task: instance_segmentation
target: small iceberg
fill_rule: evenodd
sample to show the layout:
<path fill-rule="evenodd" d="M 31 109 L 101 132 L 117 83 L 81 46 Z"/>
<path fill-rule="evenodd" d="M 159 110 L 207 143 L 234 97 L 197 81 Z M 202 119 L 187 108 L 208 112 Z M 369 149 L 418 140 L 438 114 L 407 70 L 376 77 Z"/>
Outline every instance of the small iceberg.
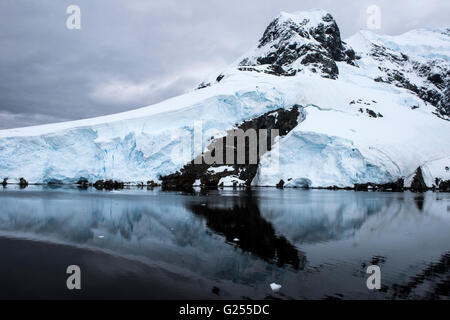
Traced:
<path fill-rule="evenodd" d="M 274 283 L 271 283 L 270 286 L 273 291 L 277 291 L 281 289 L 282 285 Z"/>

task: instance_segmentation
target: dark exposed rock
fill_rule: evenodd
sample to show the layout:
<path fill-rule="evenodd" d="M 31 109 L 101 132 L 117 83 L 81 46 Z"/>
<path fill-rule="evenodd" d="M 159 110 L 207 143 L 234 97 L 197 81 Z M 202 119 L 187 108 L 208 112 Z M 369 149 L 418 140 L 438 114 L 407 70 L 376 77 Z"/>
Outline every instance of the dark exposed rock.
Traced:
<path fill-rule="evenodd" d="M 218 175 L 212 174 L 206 173 L 208 174 L 203 175 L 200 180 L 202 185 L 203 186 L 207 188 L 217 188 L 217 187 L 219 183 L 220 179 Z"/>
<path fill-rule="evenodd" d="M 378 112 L 377 114 L 375 111 L 374 111 L 370 109 L 366 109 L 366 113 L 370 116 L 368 117 L 377 118 L 382 118 L 383 116 L 382 114 Z M 363 113 L 363 109 L 361 108 L 360 107 L 359 112 Z M 366 105 L 369 103 L 365 103 Z"/>
<path fill-rule="evenodd" d="M 368 190 L 373 188 L 373 184 L 369 183 L 365 183 L 367 184 L 355 184 L 354 186 L 354 190 L 357 191 L 368 191 Z"/>
<path fill-rule="evenodd" d="M 354 186 L 354 190 L 357 191 L 366 191 L 370 190 L 379 191 L 385 191 L 400 192 L 404 191 L 404 180 L 401 178 L 396 181 L 383 184 L 370 183 L 362 184 L 355 184 Z"/>
<path fill-rule="evenodd" d="M 80 179 L 79 179 L 77 183 L 78 187 L 78 188 L 83 189 L 87 189 L 89 186 L 89 181 L 87 179 L 83 178 L 82 178 Z"/>
<path fill-rule="evenodd" d="M 99 180 L 95 182 L 93 186 L 98 190 L 114 190 L 123 189 L 124 187 L 124 183 L 119 181 L 107 180 L 106 181 L 102 180 Z"/>
<path fill-rule="evenodd" d="M 152 180 L 148 180 L 150 181 L 147 181 L 147 187 L 153 188 L 158 186 L 160 185 Z"/>
<path fill-rule="evenodd" d="M 211 291 L 213 293 L 218 296 L 220 296 L 220 288 L 219 288 L 215 286 L 214 286 Z"/>
<path fill-rule="evenodd" d="M 389 191 L 400 192 L 404 191 L 404 179 L 401 178 L 397 180 L 398 181 L 382 184 L 378 184 L 376 187 L 377 190 L 382 191 Z"/>
<path fill-rule="evenodd" d="M 8 179 L 9 178 L 4 178 L 2 182 L 2 186 L 5 187 L 7 186 L 8 182 L 7 183 Z"/>
<path fill-rule="evenodd" d="M 310 19 L 306 19 L 302 22 L 295 21 L 289 17 L 281 16 L 272 21 L 266 29 L 262 37 L 259 42 L 258 49 L 265 48 L 263 55 L 256 57 L 248 57 L 243 59 L 240 63 L 240 67 L 257 66 L 266 66 L 264 72 L 271 73 L 276 75 L 293 76 L 299 71 L 306 68 L 314 72 L 319 72 L 324 77 L 334 79 L 338 77 L 339 72 L 336 62 L 341 60 L 353 65 L 356 58 L 356 53 L 341 40 L 340 31 L 333 17 L 328 13 L 320 13 L 322 21 L 315 25 L 310 24 Z M 254 71 L 250 69 L 241 69 L 247 71 Z M 301 63 L 294 63 L 298 61 Z"/>
<path fill-rule="evenodd" d="M 429 189 L 426 185 L 423 177 L 422 170 L 419 166 L 419 168 L 417 168 L 415 175 L 411 184 L 410 190 L 413 192 L 425 192 Z"/>
<path fill-rule="evenodd" d="M 103 190 L 104 188 L 104 180 L 100 180 L 96 181 L 93 185 L 95 189 L 96 188 L 98 190 Z"/>
<path fill-rule="evenodd" d="M 285 184 L 284 180 L 281 179 L 280 181 L 276 186 L 276 188 L 281 189 L 285 188 L 284 187 L 284 183 Z"/>
<path fill-rule="evenodd" d="M 377 118 L 377 114 L 372 110 L 368 109 L 366 109 L 366 111 L 369 115 L 370 117 Z"/>
<path fill-rule="evenodd" d="M 440 181 L 439 186 L 439 191 L 442 192 L 450 192 L 450 180 L 445 180 L 447 181 Z"/>
<path fill-rule="evenodd" d="M 386 47 L 376 44 L 372 44 L 370 55 L 376 61 L 378 61 L 379 65 L 378 69 L 384 73 L 384 75 L 376 78 L 375 81 L 393 84 L 398 87 L 402 87 L 415 93 L 423 100 L 431 104 L 437 108 L 437 115 L 444 119 L 450 118 L 450 65 L 445 60 L 437 58 L 426 62 L 415 61 L 403 54 Z M 385 64 L 387 60 L 391 64 Z"/>
<path fill-rule="evenodd" d="M 224 77 L 223 73 L 222 75 L 221 73 L 216 79 L 217 82 L 220 82 Z"/>
<path fill-rule="evenodd" d="M 206 88 L 211 86 L 211 83 L 206 83 L 202 82 L 202 83 L 198 85 L 197 90 Z"/>
<path fill-rule="evenodd" d="M 19 184 L 20 188 L 26 188 L 28 185 L 28 183 L 26 179 L 22 178 L 19 179 Z"/>
<path fill-rule="evenodd" d="M 254 150 L 257 155 L 257 159 L 256 163 L 251 163 L 250 158 L 250 147 L 247 140 L 245 144 L 245 163 L 236 165 L 236 161 L 229 165 L 231 169 L 221 172 L 214 173 L 210 169 L 230 162 L 226 158 L 226 138 L 214 141 L 209 147 L 209 151 L 203 156 L 200 156 L 186 165 L 179 171 L 170 175 L 160 177 L 162 184 L 164 190 L 191 190 L 194 183 L 197 179 L 200 179 L 202 186 L 208 188 L 217 188 L 220 179 L 229 176 L 234 177 L 237 181 L 233 184 L 234 188 L 238 186 L 238 179 L 243 180 L 248 187 L 250 185 L 257 172 L 260 154 Z M 298 125 L 298 119 L 300 115 L 299 106 L 296 105 L 289 109 L 280 109 L 266 113 L 254 119 L 250 120 L 244 122 L 235 129 L 228 131 L 227 136 L 231 137 L 235 134 L 235 130 L 241 130 L 246 132 L 250 129 L 258 130 L 263 129 L 267 129 L 267 150 L 270 150 L 275 137 L 271 137 L 271 129 L 279 129 L 279 136 L 284 136 Z M 204 156 L 215 156 L 215 150 L 220 150 L 221 147 L 223 151 L 223 158 L 221 164 L 206 164 L 204 160 Z M 238 148 L 234 148 L 234 159 L 237 159 Z M 257 145 L 260 146 L 259 135 L 257 135 Z M 234 144 L 236 147 L 236 139 Z"/>
<path fill-rule="evenodd" d="M 60 180 L 56 179 L 50 179 L 47 181 L 47 185 L 52 186 L 62 185 L 64 183 Z"/>
<path fill-rule="evenodd" d="M 162 180 L 162 190 L 178 190 L 189 191 L 193 190 L 193 185 L 198 176 L 202 175 L 206 171 L 196 166 L 192 163 L 186 165 L 181 169 L 175 173 L 170 175 L 160 177 L 160 180 Z"/>

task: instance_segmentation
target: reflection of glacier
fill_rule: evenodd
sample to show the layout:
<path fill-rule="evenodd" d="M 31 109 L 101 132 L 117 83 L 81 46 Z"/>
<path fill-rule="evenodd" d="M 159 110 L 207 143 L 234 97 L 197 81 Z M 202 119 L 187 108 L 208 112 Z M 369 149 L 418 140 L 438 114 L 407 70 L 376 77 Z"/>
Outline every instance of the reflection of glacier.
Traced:
<path fill-rule="evenodd" d="M 240 245 L 230 243 L 234 230 L 228 218 L 226 227 L 221 227 L 217 224 L 223 220 L 223 213 L 246 215 L 245 207 L 249 202 L 241 195 L 227 191 L 214 195 L 193 197 L 155 191 L 126 191 L 119 193 L 105 193 L 94 191 L 79 191 L 74 189 L 39 192 L 37 187 L 31 187 L 25 191 L 20 192 L 12 191 L 0 192 L 2 206 L 0 210 L 0 230 L 2 234 L 74 244 L 112 251 L 122 255 L 132 256 L 150 263 L 184 268 L 214 278 L 254 283 L 264 282 L 277 275 L 296 274 L 295 268 L 278 266 L 267 261 L 273 254 L 258 249 L 252 241 L 241 236 L 247 243 Z M 248 232 L 257 239 L 265 239 L 278 250 L 289 250 L 287 263 L 296 266 L 296 253 L 303 260 L 302 246 L 317 243 L 328 243 L 332 247 L 336 241 L 351 238 L 356 234 L 369 232 L 365 226 L 381 231 L 393 225 L 401 225 L 405 219 L 418 219 L 417 224 L 425 224 L 430 219 L 448 214 L 445 207 L 448 202 L 425 198 L 421 213 L 413 197 L 405 193 L 396 194 L 341 192 L 284 190 L 262 190 L 248 194 L 256 213 L 245 219 L 235 219 L 250 226 L 257 223 L 260 227 Z M 235 211 L 236 205 L 244 210 Z"/>
<path fill-rule="evenodd" d="M 347 191 L 326 193 L 311 191 L 312 192 L 299 193 L 294 196 L 290 193 L 285 195 L 282 204 L 283 210 L 274 210 L 269 204 L 271 199 L 261 200 L 261 209 L 263 216 L 271 220 L 292 241 L 297 244 L 323 242 L 351 237 L 354 233 L 358 231 L 371 215 L 382 213 L 392 218 L 399 211 L 403 210 L 407 204 L 401 203 L 391 195 L 384 197 L 384 194 L 345 192 Z"/>
<path fill-rule="evenodd" d="M 282 192 L 282 200 L 274 203 L 270 197 L 263 198 L 260 202 L 260 209 L 263 217 L 269 220 L 276 226 L 277 230 L 282 230 L 283 234 L 296 245 L 309 244 L 339 240 L 353 237 L 364 226 L 370 225 L 370 228 L 381 229 L 389 225 L 401 224 L 404 218 L 425 220 L 434 217 L 440 217 L 449 218 L 449 209 L 447 201 L 435 201 L 440 196 L 430 193 L 423 195 L 415 195 L 408 193 L 388 193 L 370 192 L 362 193 L 350 191 L 329 192 L 317 191 L 295 193 Z M 424 213 L 427 218 L 423 217 Z"/>

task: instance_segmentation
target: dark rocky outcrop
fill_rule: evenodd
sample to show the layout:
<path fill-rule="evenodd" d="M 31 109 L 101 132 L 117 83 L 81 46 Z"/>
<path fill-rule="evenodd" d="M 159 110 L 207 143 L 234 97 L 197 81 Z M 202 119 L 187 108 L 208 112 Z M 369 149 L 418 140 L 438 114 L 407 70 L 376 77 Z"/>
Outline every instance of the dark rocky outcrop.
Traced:
<path fill-rule="evenodd" d="M 378 69 L 384 73 L 384 75 L 376 78 L 375 82 L 382 82 L 392 84 L 398 87 L 402 87 L 415 93 L 423 100 L 431 104 L 437 108 L 437 115 L 448 120 L 450 117 L 450 65 L 445 60 L 437 58 L 424 62 L 415 61 L 406 55 L 381 45 L 372 44 L 371 48 L 370 55 L 379 65 Z M 386 65 L 386 61 L 391 62 Z"/>
<path fill-rule="evenodd" d="M 211 86 L 211 83 L 207 83 L 203 82 L 199 84 L 196 89 L 198 90 L 206 88 Z"/>
<path fill-rule="evenodd" d="M 410 190 L 413 192 L 425 192 L 430 189 L 426 186 L 426 185 L 424 181 L 422 170 L 420 167 L 416 169 L 415 175 L 411 184 Z"/>
<path fill-rule="evenodd" d="M 77 183 L 78 187 L 81 189 L 87 189 L 89 186 L 89 182 L 88 180 L 84 178 L 80 178 Z"/>
<path fill-rule="evenodd" d="M 282 178 L 276 186 L 276 188 L 281 189 L 283 189 L 285 184 L 284 180 Z"/>
<path fill-rule="evenodd" d="M 236 165 L 236 161 L 229 165 L 229 169 L 221 172 L 215 172 L 211 169 L 227 164 L 226 153 L 226 138 L 216 140 L 209 146 L 209 150 L 206 154 L 195 159 L 186 165 L 179 171 L 169 175 L 160 177 L 162 184 L 163 190 L 191 190 L 195 181 L 199 179 L 203 187 L 212 188 L 217 188 L 221 178 L 230 176 L 235 177 L 236 181 L 234 188 L 238 186 L 238 179 L 245 181 L 245 185 L 250 185 L 257 172 L 260 154 L 259 153 L 260 149 L 251 151 L 258 154 L 256 163 L 250 163 L 250 147 L 247 140 L 245 144 L 245 163 Z M 279 135 L 284 136 L 298 125 L 298 119 L 300 115 L 300 106 L 295 105 L 289 109 L 279 109 L 269 112 L 251 120 L 245 121 L 235 129 L 228 131 L 227 136 L 233 137 L 235 130 L 242 130 L 246 132 L 250 129 L 258 130 L 263 129 L 267 129 L 267 150 L 270 150 L 275 137 L 271 137 L 271 130 L 275 129 L 279 130 Z M 221 147 L 223 151 L 223 158 L 220 164 L 216 163 L 210 164 L 205 163 L 204 156 L 215 156 L 216 150 L 220 150 Z M 235 140 L 234 159 L 237 159 L 237 149 Z M 260 146 L 259 135 L 257 135 L 257 145 Z"/>
<path fill-rule="evenodd" d="M 258 49 L 264 48 L 262 56 L 244 58 L 240 63 L 240 67 L 265 66 L 264 72 L 280 76 L 292 76 L 303 69 L 309 69 L 310 71 L 319 73 L 324 77 L 333 79 L 337 79 L 339 72 L 336 62 L 341 60 L 353 65 L 356 58 L 356 53 L 341 40 L 340 31 L 336 23 L 331 14 L 323 12 L 312 12 L 311 14 L 320 18 L 320 22 L 316 24 L 312 24 L 310 19 L 307 18 L 300 22 L 284 14 L 281 15 L 270 23 L 259 42 Z M 252 71 L 250 67 L 249 69 L 241 69 L 244 71 Z"/>
<path fill-rule="evenodd" d="M 446 180 L 444 181 L 440 181 L 439 186 L 439 191 L 442 192 L 450 192 L 450 180 Z"/>
<path fill-rule="evenodd" d="M 8 182 L 8 178 L 4 178 L 1 184 L 2 184 L 3 187 L 6 187 L 8 183 L 7 180 Z"/>
<path fill-rule="evenodd" d="M 366 109 L 366 112 L 370 117 L 375 118 L 382 118 L 383 116 L 382 114 L 378 112 L 377 114 L 375 111 L 374 111 L 370 109 Z M 362 109 L 360 109 L 360 112 L 362 112 Z"/>
<path fill-rule="evenodd" d="M 404 191 L 404 179 L 401 178 L 396 181 L 383 184 L 370 183 L 362 184 L 355 184 L 354 186 L 354 190 L 357 191 L 366 191 L 370 190 L 377 191 L 383 191 L 400 192 Z"/>
<path fill-rule="evenodd" d="M 224 77 L 226 77 L 222 74 L 220 74 L 216 79 L 217 82 L 221 82 L 219 81 L 223 80 Z"/>
<path fill-rule="evenodd" d="M 26 188 L 29 184 L 26 179 L 22 177 L 22 178 L 19 179 L 19 184 L 20 188 Z"/>
<path fill-rule="evenodd" d="M 159 186 L 159 184 L 152 180 L 148 180 L 150 181 L 147 181 L 147 187 L 149 188 L 153 188 Z"/>
<path fill-rule="evenodd" d="M 124 183 L 119 181 L 113 180 L 107 180 L 105 181 L 103 180 L 99 180 L 95 182 L 93 186 L 98 190 L 116 190 L 123 189 L 124 187 Z"/>

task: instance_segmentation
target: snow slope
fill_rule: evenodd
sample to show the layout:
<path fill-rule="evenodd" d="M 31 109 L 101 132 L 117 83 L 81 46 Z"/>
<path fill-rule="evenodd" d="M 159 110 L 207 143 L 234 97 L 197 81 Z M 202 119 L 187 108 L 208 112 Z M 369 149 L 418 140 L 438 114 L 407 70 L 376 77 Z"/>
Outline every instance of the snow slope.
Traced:
<path fill-rule="evenodd" d="M 438 59 L 449 62 L 450 53 L 449 35 L 443 30 L 416 30 L 396 37 L 376 35 L 366 31 L 351 37 L 346 44 L 341 41 L 337 26 L 325 11 L 314 11 L 290 14 L 281 13 L 267 29 L 278 31 L 262 37 L 265 46 L 253 48 L 241 59 L 203 85 L 201 90 L 197 90 L 148 107 L 109 116 L 70 122 L 0 131 L 0 178 L 10 178 L 11 183 L 23 177 L 32 183 L 65 182 L 72 183 L 84 177 L 92 182 L 99 179 L 115 179 L 127 182 L 157 180 L 159 176 L 175 172 L 201 152 L 192 139 L 201 120 L 202 148 L 206 148 L 212 137 L 219 137 L 238 123 L 279 108 L 288 108 L 295 104 L 300 105 L 303 116 L 297 127 L 275 145 L 274 150 L 263 157 L 252 185 L 275 185 L 282 179 L 288 182 L 286 186 L 341 187 L 368 182 L 390 182 L 402 177 L 409 183 L 417 167 L 423 166 L 427 184 L 432 184 L 435 178 L 448 178 L 446 167 L 450 166 L 450 123 L 440 111 L 443 106 L 431 103 L 420 94 L 397 83 L 387 83 L 388 75 L 399 69 L 409 81 L 434 90 L 445 108 L 445 87 L 436 86 L 424 75 L 405 63 L 398 64 L 372 55 L 373 43 L 384 47 L 383 52 L 388 52 L 394 56 L 402 54 L 410 56 L 408 63 L 413 60 L 425 63 Z M 271 61 L 257 59 L 268 54 L 279 56 L 280 35 L 299 53 L 295 59 Z M 280 151 L 279 166 L 268 160 L 276 155 L 274 151 Z M 447 65 L 443 62 L 437 72 L 448 72 Z M 360 58 L 353 58 L 351 46 Z M 384 77 L 386 81 L 374 81 L 379 77 Z M 334 32 L 329 38 L 327 28 Z M 241 63 L 247 56 L 246 65 Z M 284 32 L 287 25 L 290 31 Z"/>

